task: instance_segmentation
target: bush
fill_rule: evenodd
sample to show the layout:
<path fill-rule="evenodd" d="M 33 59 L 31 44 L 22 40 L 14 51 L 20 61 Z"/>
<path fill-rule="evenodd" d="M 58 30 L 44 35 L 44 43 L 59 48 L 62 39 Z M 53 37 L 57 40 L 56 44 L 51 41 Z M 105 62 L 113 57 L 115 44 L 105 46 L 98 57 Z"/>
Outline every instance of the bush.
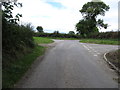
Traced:
<path fill-rule="evenodd" d="M 113 32 L 115 31 L 108 31 L 110 32 L 106 32 L 94 33 L 87 37 L 87 38 L 91 38 L 104 39 L 118 39 L 119 37 L 118 38 L 119 35 L 118 34 L 120 31 L 116 32 L 118 31 Z"/>
<path fill-rule="evenodd" d="M 16 58 L 17 57 L 17 53 L 19 52 L 22 53 L 26 53 L 27 50 L 24 49 L 29 48 L 33 48 L 34 46 L 33 34 L 32 27 L 30 24 L 25 25 L 21 25 L 10 23 L 6 22 L 8 21 L 3 20 L 2 27 L 3 25 L 2 32 L 2 48 L 3 58 L 3 62 L 6 62 L 5 59 L 8 60 L 7 56 L 8 57 Z"/>

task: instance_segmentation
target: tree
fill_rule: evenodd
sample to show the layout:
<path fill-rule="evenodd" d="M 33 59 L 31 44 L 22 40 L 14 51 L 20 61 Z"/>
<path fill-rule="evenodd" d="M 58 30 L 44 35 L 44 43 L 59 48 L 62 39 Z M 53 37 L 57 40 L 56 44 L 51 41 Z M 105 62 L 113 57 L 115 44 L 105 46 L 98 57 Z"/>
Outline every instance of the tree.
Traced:
<path fill-rule="evenodd" d="M 108 24 L 104 24 L 103 21 L 104 20 L 98 19 L 97 21 L 97 16 L 100 15 L 104 16 L 105 15 L 105 11 L 108 11 L 110 7 L 103 2 L 99 0 L 92 0 L 92 1 L 87 3 L 86 5 L 85 3 L 80 11 L 83 17 L 83 19 L 79 21 L 76 25 L 77 32 L 81 33 L 82 35 L 86 34 L 87 35 L 91 35 L 89 34 L 99 32 L 98 27 L 101 28 L 102 27 L 106 29 L 108 26 Z M 99 1 L 101 2 L 96 2 Z"/>
<path fill-rule="evenodd" d="M 12 12 L 12 11 L 15 6 L 20 7 L 22 7 L 22 3 L 13 2 L 9 1 L 5 1 L 7 2 L 2 2 L 2 6 L 4 7 L 4 10 L 2 10 L 2 16 L 3 20 L 13 24 L 17 24 L 17 23 L 20 19 L 18 18 L 23 17 L 21 16 L 23 15 L 18 13 L 15 17 L 16 18 L 13 17 Z"/>
<path fill-rule="evenodd" d="M 83 19 L 81 20 L 76 24 L 77 32 L 83 36 L 84 37 L 88 36 L 94 33 L 98 33 L 99 32 L 97 26 L 96 28 L 95 23 L 90 23 L 94 21 L 91 19 L 85 20 Z"/>
<path fill-rule="evenodd" d="M 85 36 L 86 36 L 87 33 L 88 35 L 89 31 L 88 29 L 89 27 L 84 19 L 80 20 L 76 25 L 77 31 L 80 35 Z"/>
<path fill-rule="evenodd" d="M 74 35 L 75 35 L 75 32 L 73 31 L 69 31 L 69 33 L 67 34 Z"/>
<path fill-rule="evenodd" d="M 39 31 L 37 32 L 43 33 L 44 32 L 42 26 L 37 26 L 37 28 L 35 28 Z"/>
<path fill-rule="evenodd" d="M 88 3 L 83 5 L 82 9 L 80 11 L 86 20 L 87 19 L 92 19 L 96 20 L 97 16 L 100 15 L 104 16 L 105 15 L 105 11 L 108 11 L 110 7 L 103 2 L 102 1 L 100 2 L 96 2 L 90 1 L 92 2 L 88 2 Z M 96 0 L 94 0 L 94 1 L 95 1 Z"/>

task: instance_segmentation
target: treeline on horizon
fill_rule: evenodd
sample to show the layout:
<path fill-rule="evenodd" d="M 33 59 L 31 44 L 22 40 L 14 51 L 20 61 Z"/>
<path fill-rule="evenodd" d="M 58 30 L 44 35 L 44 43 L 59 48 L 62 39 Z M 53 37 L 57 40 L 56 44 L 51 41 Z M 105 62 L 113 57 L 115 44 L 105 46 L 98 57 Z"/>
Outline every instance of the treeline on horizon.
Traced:
<path fill-rule="evenodd" d="M 84 38 L 89 38 L 102 39 L 120 39 L 120 31 L 106 31 L 108 32 L 104 32 L 94 33 L 90 35 L 86 36 L 84 34 L 84 36 L 77 34 L 71 34 L 67 33 L 69 34 L 59 33 L 44 33 L 34 32 L 34 36 L 37 37 L 49 37 L 53 38 L 51 37 L 56 38 L 56 37 L 63 38 L 79 38 L 77 39 Z"/>

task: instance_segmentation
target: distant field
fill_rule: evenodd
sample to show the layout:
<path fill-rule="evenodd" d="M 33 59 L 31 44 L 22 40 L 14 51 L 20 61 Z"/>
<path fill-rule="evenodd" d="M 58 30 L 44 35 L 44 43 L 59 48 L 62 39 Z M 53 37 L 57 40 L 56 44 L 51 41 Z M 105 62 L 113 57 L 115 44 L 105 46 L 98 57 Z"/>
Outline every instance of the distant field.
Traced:
<path fill-rule="evenodd" d="M 46 44 L 54 42 L 54 41 L 49 38 L 39 37 L 33 37 L 33 38 L 37 44 Z"/>
<path fill-rule="evenodd" d="M 80 42 L 85 43 L 93 43 L 100 44 L 104 44 L 117 45 L 119 44 L 120 46 L 120 43 L 118 43 L 118 40 L 111 40 L 107 39 L 109 40 L 105 39 L 81 39 Z"/>

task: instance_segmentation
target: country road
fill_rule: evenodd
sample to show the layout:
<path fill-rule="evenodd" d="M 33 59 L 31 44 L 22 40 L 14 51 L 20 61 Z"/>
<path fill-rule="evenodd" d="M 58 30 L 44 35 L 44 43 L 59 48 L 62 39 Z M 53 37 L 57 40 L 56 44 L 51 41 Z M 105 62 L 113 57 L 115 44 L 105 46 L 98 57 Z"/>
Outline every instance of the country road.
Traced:
<path fill-rule="evenodd" d="M 118 85 L 117 82 L 113 79 L 117 77 L 117 74 L 111 69 L 109 67 L 106 63 L 103 58 L 103 54 L 108 51 L 114 50 L 118 48 L 118 46 L 116 45 L 105 45 L 93 44 L 79 43 L 79 41 L 77 40 L 55 40 L 56 45 L 50 49 L 48 50 L 43 59 L 39 64 L 38 62 L 35 68 L 30 71 L 32 72 L 28 74 L 28 76 L 20 80 L 20 82 L 15 86 L 18 88 L 118 88 Z"/>

